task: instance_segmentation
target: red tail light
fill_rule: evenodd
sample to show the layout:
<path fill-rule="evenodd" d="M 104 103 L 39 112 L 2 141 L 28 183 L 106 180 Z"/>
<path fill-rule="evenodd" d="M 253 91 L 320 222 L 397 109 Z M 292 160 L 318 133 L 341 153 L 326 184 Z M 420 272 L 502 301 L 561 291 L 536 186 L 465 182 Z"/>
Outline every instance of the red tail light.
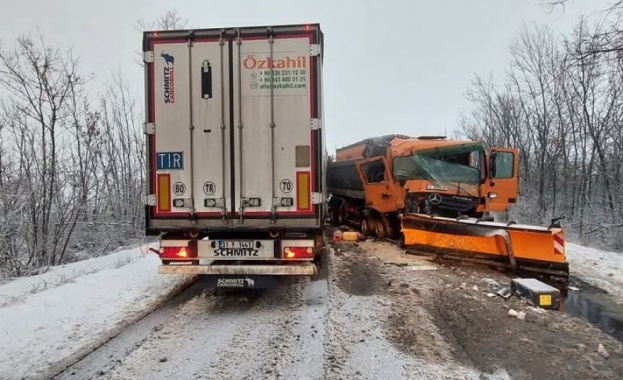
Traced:
<path fill-rule="evenodd" d="M 284 247 L 284 257 L 290 259 L 313 258 L 314 254 L 313 247 Z"/>
<path fill-rule="evenodd" d="M 197 257 L 197 252 L 192 243 L 185 247 L 160 247 L 159 251 L 159 255 L 161 259 L 182 259 L 193 258 Z"/>

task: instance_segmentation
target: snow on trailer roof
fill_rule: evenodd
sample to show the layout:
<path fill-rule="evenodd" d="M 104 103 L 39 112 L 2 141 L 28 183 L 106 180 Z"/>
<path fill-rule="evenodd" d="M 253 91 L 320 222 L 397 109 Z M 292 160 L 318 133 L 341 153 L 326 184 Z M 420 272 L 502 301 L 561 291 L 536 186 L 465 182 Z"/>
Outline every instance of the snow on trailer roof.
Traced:
<path fill-rule="evenodd" d="M 319 23 L 311 23 L 307 24 L 291 24 L 275 25 L 253 26 L 238 26 L 220 27 L 189 29 L 159 30 L 143 31 L 143 51 L 149 51 L 151 42 L 155 40 L 161 41 L 166 40 L 192 39 L 197 38 L 235 38 L 241 35 L 245 37 L 274 35 L 293 34 L 309 34 L 313 36 L 316 41 L 314 43 L 319 44 L 321 49 L 321 56 L 324 56 L 324 36 Z"/>
<path fill-rule="evenodd" d="M 189 29 L 161 30 L 155 30 L 143 31 L 143 36 L 144 40 L 154 38 L 179 38 L 191 35 L 196 36 L 218 36 L 222 33 L 230 37 L 236 35 L 236 31 L 240 31 L 246 35 L 253 34 L 266 34 L 269 29 L 274 33 L 310 32 L 317 32 L 321 35 L 323 34 L 319 23 L 310 23 L 308 24 L 295 24 L 273 25 L 239 26 L 217 27 Z"/>

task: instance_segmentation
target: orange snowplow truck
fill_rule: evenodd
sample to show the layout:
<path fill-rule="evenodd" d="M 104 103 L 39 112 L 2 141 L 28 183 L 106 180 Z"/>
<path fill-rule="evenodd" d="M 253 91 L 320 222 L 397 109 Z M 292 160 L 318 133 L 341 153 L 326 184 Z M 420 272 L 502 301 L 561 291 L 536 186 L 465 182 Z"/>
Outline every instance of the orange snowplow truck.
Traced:
<path fill-rule="evenodd" d="M 335 224 L 354 224 L 365 234 L 385 238 L 396 237 L 400 229 L 399 213 L 427 214 L 453 218 L 463 216 L 492 220 L 490 212 L 502 211 L 516 202 L 518 190 L 518 149 L 492 148 L 487 151 L 482 143 L 469 140 L 453 140 L 435 136 L 414 138 L 401 135 L 387 135 L 364 140 L 336 150 L 336 161 L 328 163 L 327 176 L 327 188 L 331 196 L 329 203 L 329 216 Z"/>

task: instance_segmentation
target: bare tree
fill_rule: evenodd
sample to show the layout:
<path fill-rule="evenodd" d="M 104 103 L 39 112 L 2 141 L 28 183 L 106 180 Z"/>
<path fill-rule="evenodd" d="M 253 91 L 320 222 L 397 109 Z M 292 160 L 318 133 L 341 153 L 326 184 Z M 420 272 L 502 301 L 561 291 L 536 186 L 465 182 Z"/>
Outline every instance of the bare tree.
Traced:
<path fill-rule="evenodd" d="M 57 264 L 64 254 L 64 247 L 71 234 L 66 228 L 67 220 L 72 217 L 67 212 L 65 197 L 70 190 L 65 187 L 63 149 L 65 142 L 61 132 L 70 115 L 71 93 L 81 86 L 81 80 L 77 72 L 77 61 L 70 52 L 62 53 L 59 49 L 47 45 L 40 33 L 34 37 L 29 35 L 18 37 L 14 51 L 0 51 L 0 85 L 6 92 L 7 96 L 3 108 L 7 127 L 12 130 L 16 145 L 19 149 L 19 185 L 16 190 L 22 191 L 12 196 L 28 198 L 26 208 L 28 217 L 27 228 L 23 237 L 26 243 L 28 254 L 27 266 L 37 267 Z"/>
<path fill-rule="evenodd" d="M 588 51 L 595 51 L 601 42 L 591 37 L 604 32 L 603 24 L 591 24 L 583 18 L 572 34 L 558 44 L 549 30 L 543 28 L 525 29 L 511 47 L 512 58 L 508 73 L 499 85 L 492 78 L 485 80 L 477 75 L 467 96 L 474 106 L 470 113 L 462 116 L 459 124 L 461 135 L 482 139 L 492 145 L 502 144 L 520 148 L 520 195 L 522 202 L 513 211 L 519 219 L 547 221 L 549 217 L 564 213 L 569 221 L 569 235 L 601 243 L 611 248 L 621 248 L 623 216 L 623 150 L 621 126 L 623 119 L 623 53 L 610 53 L 609 59 L 604 59 L 604 54 L 584 54 Z M 535 204 L 539 207 L 525 207 Z"/>
<path fill-rule="evenodd" d="M 154 20 L 152 21 L 147 21 L 143 19 L 140 19 L 135 22 L 135 28 L 140 31 L 163 30 L 168 30 L 181 29 L 185 28 L 188 24 L 188 19 L 183 19 L 179 14 L 177 10 L 173 9 L 167 11 Z"/>
<path fill-rule="evenodd" d="M 142 33 L 148 31 L 170 30 L 183 29 L 188 26 L 188 20 L 181 17 L 177 10 L 173 9 L 165 12 L 154 20 L 152 21 L 147 21 L 144 19 L 138 19 L 135 23 L 135 30 Z M 136 62 L 141 66 L 143 65 L 142 52 L 136 49 L 135 54 L 137 55 Z"/>

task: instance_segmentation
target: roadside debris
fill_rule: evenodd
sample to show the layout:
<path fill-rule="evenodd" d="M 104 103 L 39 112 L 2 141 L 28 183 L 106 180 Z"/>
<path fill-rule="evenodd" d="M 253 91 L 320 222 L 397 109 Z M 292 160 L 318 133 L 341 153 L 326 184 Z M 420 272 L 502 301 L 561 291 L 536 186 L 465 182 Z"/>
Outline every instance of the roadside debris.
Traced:
<path fill-rule="evenodd" d="M 511 292 L 524 298 L 532 305 L 547 309 L 559 309 L 561 295 L 559 290 L 534 278 L 520 278 L 518 279 L 513 279 L 511 283 Z"/>
<path fill-rule="evenodd" d="M 349 242 L 356 242 L 361 240 L 364 238 L 360 232 L 354 231 L 351 229 L 345 229 L 345 227 L 341 227 L 340 229 L 334 231 L 333 236 L 333 241 L 336 242 L 342 241 Z"/>
<path fill-rule="evenodd" d="M 493 288 L 497 288 L 501 287 L 501 284 L 495 280 L 490 278 L 482 278 L 482 280 L 481 281 L 487 284 Z"/>
<path fill-rule="evenodd" d="M 542 314 L 546 312 L 547 311 L 541 308 L 532 306 L 528 306 L 528 310 L 529 309 L 539 314 Z"/>
<path fill-rule="evenodd" d="M 598 354 L 604 358 L 604 359 L 608 359 L 609 358 L 609 354 L 604 345 L 600 343 L 597 350 Z"/>
<path fill-rule="evenodd" d="M 499 289 L 496 293 L 496 294 L 505 299 L 509 299 L 513 294 L 511 291 L 510 287 L 506 287 Z"/>
<path fill-rule="evenodd" d="M 513 317 L 518 319 L 519 320 L 525 320 L 526 316 L 526 313 L 522 311 L 517 311 L 513 309 L 509 309 L 508 314 L 509 317 Z"/>

